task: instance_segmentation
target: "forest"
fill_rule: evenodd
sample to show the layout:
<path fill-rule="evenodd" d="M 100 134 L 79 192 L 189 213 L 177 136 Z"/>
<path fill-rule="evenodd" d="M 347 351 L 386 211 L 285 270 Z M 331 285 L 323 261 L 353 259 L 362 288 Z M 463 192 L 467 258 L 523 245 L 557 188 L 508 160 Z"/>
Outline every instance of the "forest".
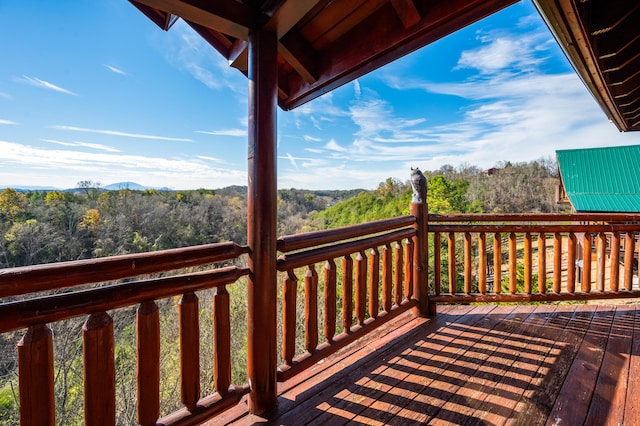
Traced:
<path fill-rule="evenodd" d="M 74 191 L 41 191 L 21 192 L 8 188 L 0 190 L 0 269 L 54 262 L 92 258 L 226 241 L 246 243 L 246 187 L 231 187 L 213 190 L 203 189 L 186 191 L 130 190 L 104 190 L 95 182 L 82 180 Z M 456 167 L 446 165 L 437 170 L 423 172 L 428 180 L 428 204 L 430 213 L 493 213 L 558 212 L 562 208 L 555 203 L 555 187 L 559 183 L 557 165 L 550 158 L 524 163 L 502 162 L 489 173 L 475 166 L 463 165 Z M 286 235 L 353 224 L 408 214 L 412 191 L 409 182 L 389 178 L 373 190 L 317 191 L 290 189 L 278 191 L 278 235 Z M 58 424 L 82 424 L 82 341 L 80 335 L 83 318 L 50 324 L 55 337 L 55 358 L 56 416 Z M 133 424 L 135 420 L 135 309 L 116 310 L 113 314 L 116 344 L 115 358 L 118 375 L 118 424 Z M 161 397 L 163 409 L 172 410 L 180 400 L 178 387 L 177 324 L 174 300 L 158 301 L 162 320 L 162 342 L 175 342 L 162 345 L 163 388 Z M 0 424 L 14 424 L 17 418 L 17 378 L 15 348 L 22 332 L 0 334 Z M 246 302 L 242 286 L 229 286 L 233 335 L 234 383 L 243 384 L 247 374 L 243 368 L 246 351 Z M 212 337 L 211 332 L 211 294 L 202 291 L 201 334 L 202 371 L 203 395 L 211 390 Z"/>

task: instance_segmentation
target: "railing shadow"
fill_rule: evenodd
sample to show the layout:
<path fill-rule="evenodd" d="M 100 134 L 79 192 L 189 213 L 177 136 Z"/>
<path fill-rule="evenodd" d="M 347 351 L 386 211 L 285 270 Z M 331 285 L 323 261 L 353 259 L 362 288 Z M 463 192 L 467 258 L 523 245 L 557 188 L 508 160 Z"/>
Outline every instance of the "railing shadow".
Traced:
<path fill-rule="evenodd" d="M 616 348 L 631 346 L 607 344 L 608 340 L 633 335 L 635 308 L 616 315 L 616 309 L 583 308 L 585 305 L 552 305 L 548 306 L 493 306 L 453 308 L 417 326 L 401 338 L 388 342 L 377 350 L 357 360 L 350 359 L 341 363 L 353 362 L 296 396 L 294 401 L 283 395 L 278 409 L 267 418 L 280 424 L 405 424 L 449 422 L 453 424 L 501 424 L 508 420 L 517 424 L 543 424 L 552 413 L 559 414 L 556 398 L 578 399 L 578 391 L 587 396 L 587 405 L 576 404 L 584 410 L 582 419 L 596 419 L 606 417 L 607 412 L 589 412 L 589 406 L 599 400 L 600 410 L 607 410 L 607 392 L 625 377 L 618 377 L 619 373 L 627 374 L 623 364 L 629 360 L 629 353 L 616 353 Z M 583 385 L 584 389 L 570 388 L 572 395 L 566 395 L 565 381 L 569 381 L 574 362 L 583 363 L 587 352 L 594 348 L 610 351 L 595 360 L 595 371 Z M 601 366 L 607 370 L 598 375 Z"/>

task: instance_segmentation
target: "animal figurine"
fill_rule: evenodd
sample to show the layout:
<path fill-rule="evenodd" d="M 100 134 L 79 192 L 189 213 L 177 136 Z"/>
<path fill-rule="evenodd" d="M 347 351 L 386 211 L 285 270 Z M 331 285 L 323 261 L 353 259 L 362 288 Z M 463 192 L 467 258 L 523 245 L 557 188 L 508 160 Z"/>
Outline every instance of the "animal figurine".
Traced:
<path fill-rule="evenodd" d="M 427 181 L 425 177 L 421 171 L 417 168 L 411 168 L 411 183 L 413 190 L 412 203 L 426 203 L 427 185 Z"/>

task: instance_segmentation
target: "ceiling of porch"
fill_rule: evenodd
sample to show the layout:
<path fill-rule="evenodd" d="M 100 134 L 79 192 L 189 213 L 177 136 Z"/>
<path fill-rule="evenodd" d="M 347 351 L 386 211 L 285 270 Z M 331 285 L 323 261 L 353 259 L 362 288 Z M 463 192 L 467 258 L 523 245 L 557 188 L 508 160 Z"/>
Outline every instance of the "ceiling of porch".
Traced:
<path fill-rule="evenodd" d="M 518 0 L 243 0 L 129 0 L 162 29 L 168 30 L 178 17 L 182 18 L 237 69 L 244 74 L 248 73 L 248 35 L 251 28 L 262 28 L 275 32 L 278 38 L 278 97 L 280 108 L 287 110 L 292 109 L 512 4 Z M 640 26 L 640 2 L 624 0 L 533 0 L 579 75 L 612 122 L 622 131 L 640 130 Z"/>
<path fill-rule="evenodd" d="M 518 0 L 450 0 L 424 1 L 399 0 L 231 0 L 129 0 L 139 9 L 163 29 L 168 30 L 178 16 L 182 18 L 237 69 L 247 76 L 248 70 L 248 36 L 250 28 L 264 28 L 275 32 L 278 37 L 278 90 L 280 107 L 286 110 L 292 109 L 401 57 L 513 3 Z"/>

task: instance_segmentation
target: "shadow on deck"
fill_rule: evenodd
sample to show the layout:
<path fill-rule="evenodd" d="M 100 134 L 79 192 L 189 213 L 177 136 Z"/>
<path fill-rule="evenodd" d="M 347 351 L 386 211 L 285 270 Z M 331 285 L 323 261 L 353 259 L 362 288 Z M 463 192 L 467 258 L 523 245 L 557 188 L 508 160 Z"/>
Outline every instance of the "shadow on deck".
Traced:
<path fill-rule="evenodd" d="M 593 424 L 640 424 L 637 398 L 640 382 L 640 317 L 637 304 L 608 305 L 566 305 L 509 306 L 503 305 L 459 306 L 440 306 L 434 319 L 417 319 L 404 315 L 379 330 L 364 344 L 352 345 L 290 380 L 280 384 L 277 409 L 263 417 L 248 414 L 246 401 L 209 423 L 242 425 L 260 423 L 297 425 L 304 424 L 461 424 L 478 425 Z"/>

